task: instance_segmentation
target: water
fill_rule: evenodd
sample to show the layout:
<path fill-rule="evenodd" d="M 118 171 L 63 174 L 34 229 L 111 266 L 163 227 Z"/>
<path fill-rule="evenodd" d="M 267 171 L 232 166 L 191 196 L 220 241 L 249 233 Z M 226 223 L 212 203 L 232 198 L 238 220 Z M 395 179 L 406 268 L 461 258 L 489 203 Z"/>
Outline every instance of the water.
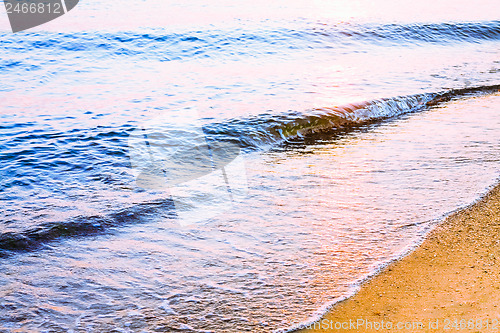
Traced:
<path fill-rule="evenodd" d="M 493 1 L 466 3 L 410 3 L 319 1 L 260 3 L 192 1 L 188 3 L 152 1 L 144 2 L 83 2 L 67 15 L 25 33 L 10 34 L 5 13 L 0 15 L 0 162 L 0 331 L 61 332 L 108 331 L 263 332 L 286 328 L 316 318 L 327 305 L 351 293 L 357 283 L 414 246 L 447 213 L 472 202 L 498 180 L 499 122 L 500 21 Z M 208 184 L 182 189 L 137 186 L 133 140 L 142 128 L 154 146 L 157 128 L 180 131 L 167 139 L 177 141 L 173 149 L 218 141 L 242 149 L 237 161 L 245 177 L 245 193 L 231 192 L 232 206 L 214 204 L 221 191 L 209 193 Z M 233 179 L 228 163 L 235 156 L 225 156 L 217 166 Z M 223 184 L 222 174 L 213 181 Z"/>

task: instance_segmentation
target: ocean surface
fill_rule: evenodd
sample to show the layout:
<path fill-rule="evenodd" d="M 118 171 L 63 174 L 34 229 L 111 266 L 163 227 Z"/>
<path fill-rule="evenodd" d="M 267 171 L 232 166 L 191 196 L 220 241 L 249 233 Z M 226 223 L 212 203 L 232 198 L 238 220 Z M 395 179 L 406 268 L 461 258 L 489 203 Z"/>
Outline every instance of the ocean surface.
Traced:
<path fill-rule="evenodd" d="M 416 246 L 446 214 L 475 201 L 498 181 L 500 168 L 500 9 L 497 1 L 278 1 L 162 0 L 82 1 L 70 13 L 42 26 L 13 35 L 6 14 L 0 9 L 0 296 L 0 332 L 283 332 L 318 318 L 330 305 L 354 292 L 360 282 Z"/>

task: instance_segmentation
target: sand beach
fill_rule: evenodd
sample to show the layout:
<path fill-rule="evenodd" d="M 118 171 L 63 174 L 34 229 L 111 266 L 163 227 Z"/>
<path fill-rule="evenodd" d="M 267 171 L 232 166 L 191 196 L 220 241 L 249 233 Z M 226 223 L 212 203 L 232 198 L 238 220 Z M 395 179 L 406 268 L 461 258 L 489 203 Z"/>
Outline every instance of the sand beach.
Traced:
<path fill-rule="evenodd" d="M 364 284 L 356 295 L 334 306 L 313 329 L 307 329 L 299 332 L 327 332 L 340 331 L 344 332 L 375 331 L 440 332 L 454 330 L 476 332 L 497 331 L 500 327 L 500 186 L 496 186 L 493 190 L 476 203 L 465 209 L 452 214 L 433 230 L 416 250 L 400 260 L 388 266 L 378 275 Z"/>

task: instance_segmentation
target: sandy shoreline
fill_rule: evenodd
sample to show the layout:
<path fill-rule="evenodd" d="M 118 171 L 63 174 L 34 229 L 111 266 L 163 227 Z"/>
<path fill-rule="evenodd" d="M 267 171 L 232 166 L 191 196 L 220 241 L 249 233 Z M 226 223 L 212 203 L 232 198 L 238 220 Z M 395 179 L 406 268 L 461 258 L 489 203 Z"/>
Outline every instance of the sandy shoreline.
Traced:
<path fill-rule="evenodd" d="M 426 240 L 414 251 L 402 259 L 386 267 L 381 273 L 365 283 L 356 295 L 338 304 L 327 313 L 320 322 L 316 323 L 316 328 L 303 330 L 296 332 L 349 332 L 372 331 L 440 332 L 454 330 L 473 332 L 490 332 L 500 331 L 500 184 L 474 205 L 453 214 L 427 235 Z"/>

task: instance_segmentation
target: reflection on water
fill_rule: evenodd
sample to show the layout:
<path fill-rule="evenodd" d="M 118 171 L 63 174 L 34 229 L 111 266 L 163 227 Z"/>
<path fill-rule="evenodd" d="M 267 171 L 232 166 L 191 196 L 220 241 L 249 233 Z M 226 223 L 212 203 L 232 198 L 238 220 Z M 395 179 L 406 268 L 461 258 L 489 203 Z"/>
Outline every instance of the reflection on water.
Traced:
<path fill-rule="evenodd" d="M 332 141 L 303 146 L 284 146 L 265 153 L 245 154 L 250 189 L 248 199 L 236 204 L 233 210 L 196 226 L 180 227 L 172 217 L 152 215 L 143 223 L 130 225 L 103 236 L 62 241 L 39 252 L 15 255 L 1 264 L 2 328 L 23 327 L 32 331 L 45 330 L 107 331 L 118 328 L 122 330 L 217 332 L 268 331 L 310 319 L 320 307 L 349 292 L 351 285 L 416 243 L 441 215 L 472 201 L 498 178 L 500 94 L 451 102 L 447 105 L 378 125 L 372 125 Z"/>
<path fill-rule="evenodd" d="M 500 30 L 495 1 L 363 1 L 229 1 L 125 0 L 119 2 L 83 1 L 65 16 L 25 33 L 11 34 L 4 11 L 0 11 L 0 296 L 0 331 L 61 332 L 155 331 L 214 332 L 270 331 L 312 318 L 321 307 L 349 293 L 355 283 L 417 243 L 441 215 L 472 201 L 498 178 L 498 94 L 450 102 L 446 107 L 427 108 L 441 91 L 474 87 L 484 94 L 497 88 L 499 70 Z M 210 217 L 206 188 L 197 183 L 176 198 L 175 191 L 137 186 L 133 154 L 128 143 L 141 125 L 164 114 L 191 123 L 183 110 L 196 107 L 202 119 L 197 137 L 234 146 L 238 172 L 245 169 L 248 195 L 234 196 L 226 213 Z M 196 224 L 182 226 L 174 208 L 180 196 L 188 209 L 204 202 L 208 209 L 195 215 Z M 173 137 L 175 145 L 194 149 L 187 138 Z M 376 119 L 380 122 L 353 129 L 348 125 Z M 331 132 L 305 137 L 307 133 L 326 129 Z M 156 125 L 170 127 L 173 122 L 157 121 Z M 224 167 L 229 185 L 231 169 Z M 224 175 L 211 183 L 219 186 Z M 173 154 L 177 162 L 187 157 Z"/>

